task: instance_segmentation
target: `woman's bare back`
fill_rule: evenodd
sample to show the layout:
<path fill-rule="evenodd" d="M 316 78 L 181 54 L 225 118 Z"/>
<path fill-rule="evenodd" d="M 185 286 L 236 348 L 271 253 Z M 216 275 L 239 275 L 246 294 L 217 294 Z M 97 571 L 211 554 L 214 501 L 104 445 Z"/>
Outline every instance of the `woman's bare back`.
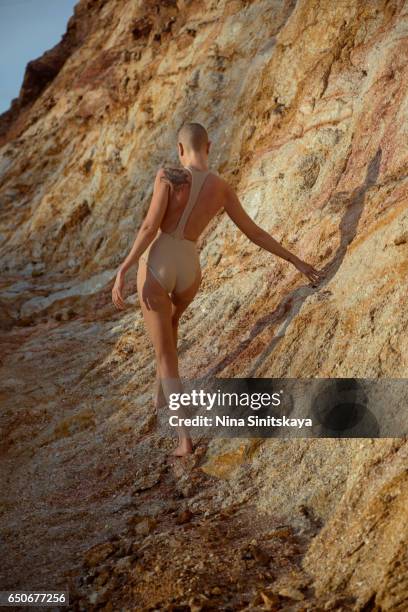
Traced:
<path fill-rule="evenodd" d="M 196 241 L 211 220 L 223 206 L 222 191 L 223 180 L 216 174 L 210 171 L 206 178 L 200 191 L 193 209 L 187 221 L 184 231 L 184 238 L 189 240 Z M 175 230 L 188 201 L 191 187 L 191 174 L 185 169 L 185 182 L 178 184 L 174 181 L 169 180 L 170 187 L 167 208 L 159 228 L 164 232 L 171 233 Z"/>

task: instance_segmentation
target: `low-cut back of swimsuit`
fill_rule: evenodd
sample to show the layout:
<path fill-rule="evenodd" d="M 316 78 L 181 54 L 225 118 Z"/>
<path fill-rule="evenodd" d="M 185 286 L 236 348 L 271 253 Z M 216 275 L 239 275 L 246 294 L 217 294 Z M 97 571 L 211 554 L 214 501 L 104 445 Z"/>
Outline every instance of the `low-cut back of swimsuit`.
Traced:
<path fill-rule="evenodd" d="M 141 257 L 153 275 L 168 294 L 182 292 L 191 287 L 201 273 L 199 257 L 195 241 L 184 238 L 184 229 L 206 178 L 210 172 L 209 170 L 203 171 L 187 166 L 185 167 L 192 174 L 192 179 L 189 197 L 183 212 L 174 231 L 170 233 L 160 230 L 158 235 L 144 252 Z"/>

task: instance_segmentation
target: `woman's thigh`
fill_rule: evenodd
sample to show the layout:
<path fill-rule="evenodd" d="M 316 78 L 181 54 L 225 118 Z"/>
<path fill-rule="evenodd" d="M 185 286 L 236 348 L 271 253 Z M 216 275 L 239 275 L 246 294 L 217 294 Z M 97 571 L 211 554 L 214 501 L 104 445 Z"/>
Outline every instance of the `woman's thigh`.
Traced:
<path fill-rule="evenodd" d="M 172 324 L 172 303 L 167 293 L 152 274 L 146 265 L 145 260 L 139 260 L 139 266 L 137 276 L 137 289 L 142 312 L 146 328 L 152 342 L 157 355 L 175 351 Z"/>
<path fill-rule="evenodd" d="M 182 291 L 175 291 L 171 294 L 172 310 L 172 315 L 173 319 L 179 319 L 182 313 L 183 313 L 193 300 L 197 293 L 201 283 L 201 273 L 199 273 L 194 280 L 190 286 Z"/>

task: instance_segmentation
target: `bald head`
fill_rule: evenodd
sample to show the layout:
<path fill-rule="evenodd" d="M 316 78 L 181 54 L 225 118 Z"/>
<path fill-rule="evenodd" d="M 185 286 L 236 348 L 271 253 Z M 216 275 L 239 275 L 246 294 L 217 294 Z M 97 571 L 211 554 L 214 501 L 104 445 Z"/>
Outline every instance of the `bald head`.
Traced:
<path fill-rule="evenodd" d="M 206 147 L 209 141 L 206 129 L 200 123 L 185 123 L 178 132 L 178 142 L 181 142 L 187 153 L 198 152 L 202 152 Z"/>

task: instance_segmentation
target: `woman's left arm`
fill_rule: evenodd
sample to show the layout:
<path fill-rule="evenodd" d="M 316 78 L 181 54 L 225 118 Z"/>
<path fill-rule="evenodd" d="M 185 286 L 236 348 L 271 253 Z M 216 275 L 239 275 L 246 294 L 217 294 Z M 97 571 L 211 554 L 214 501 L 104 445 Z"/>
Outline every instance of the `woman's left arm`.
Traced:
<path fill-rule="evenodd" d="M 125 306 L 122 296 L 125 274 L 133 265 L 137 263 L 141 255 L 146 249 L 152 241 L 156 235 L 167 208 L 169 191 L 169 183 L 161 178 L 166 176 L 162 167 L 157 172 L 154 184 L 152 199 L 146 216 L 138 232 L 133 245 L 129 253 L 119 268 L 112 291 L 112 300 L 116 307 L 123 309 Z"/>

